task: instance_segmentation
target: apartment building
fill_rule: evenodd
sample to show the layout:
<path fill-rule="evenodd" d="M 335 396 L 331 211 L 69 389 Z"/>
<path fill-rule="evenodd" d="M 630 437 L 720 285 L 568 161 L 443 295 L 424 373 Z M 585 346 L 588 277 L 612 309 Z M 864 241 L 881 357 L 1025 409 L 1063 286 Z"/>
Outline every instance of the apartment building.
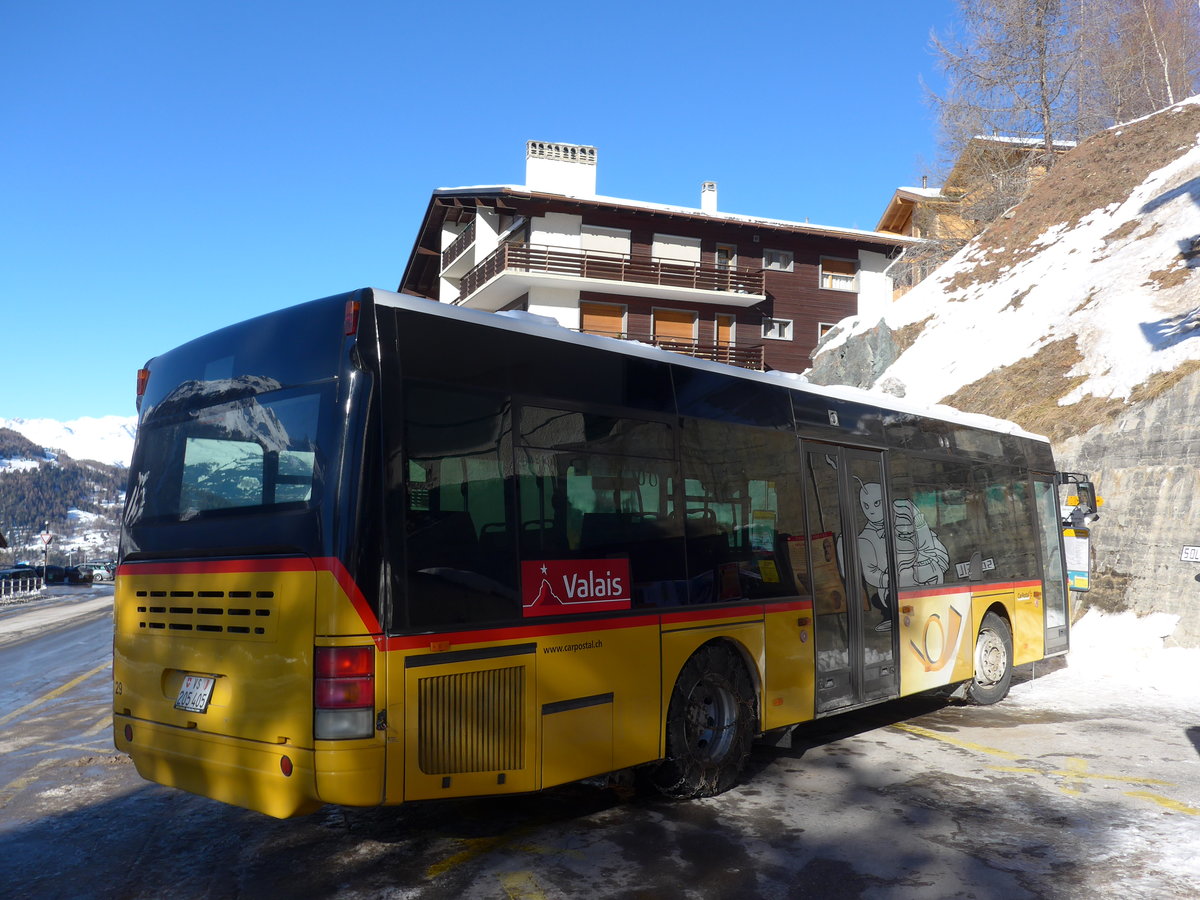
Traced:
<path fill-rule="evenodd" d="M 437 189 L 432 196 L 399 287 L 400 292 L 489 311 L 518 309 L 550 317 L 570 329 L 648 343 L 678 352 L 752 368 L 803 372 L 820 337 L 845 316 L 881 310 L 893 298 L 889 266 L 912 237 L 719 212 L 716 183 L 702 183 L 697 209 L 597 195 L 597 152 L 595 147 L 530 141 L 526 148 L 526 184 Z"/>

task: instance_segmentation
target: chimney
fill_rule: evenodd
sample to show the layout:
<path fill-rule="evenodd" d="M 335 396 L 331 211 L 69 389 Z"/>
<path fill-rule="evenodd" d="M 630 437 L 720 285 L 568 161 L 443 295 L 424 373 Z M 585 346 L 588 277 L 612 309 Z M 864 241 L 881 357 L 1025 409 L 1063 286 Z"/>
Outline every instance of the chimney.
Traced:
<path fill-rule="evenodd" d="M 707 181 L 702 183 L 701 194 L 701 211 L 708 214 L 716 214 L 717 210 L 717 182 Z"/>
<path fill-rule="evenodd" d="M 534 191 L 575 196 L 594 196 L 596 192 L 596 176 L 597 152 L 596 147 L 537 141 L 527 141 L 525 186 Z"/>

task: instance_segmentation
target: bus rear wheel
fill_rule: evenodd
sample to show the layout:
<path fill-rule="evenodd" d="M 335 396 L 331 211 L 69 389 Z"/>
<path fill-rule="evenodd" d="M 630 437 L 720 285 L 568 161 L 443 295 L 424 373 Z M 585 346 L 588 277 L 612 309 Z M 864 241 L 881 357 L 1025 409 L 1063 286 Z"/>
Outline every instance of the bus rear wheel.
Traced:
<path fill-rule="evenodd" d="M 989 612 L 983 618 L 977 639 L 974 656 L 974 678 L 968 683 L 967 696 L 973 704 L 986 705 L 997 703 L 1008 694 L 1012 678 L 1013 641 L 1011 630 L 1006 621 L 995 613 Z"/>
<path fill-rule="evenodd" d="M 666 727 L 666 759 L 650 772 L 651 784 L 662 794 L 676 798 L 708 797 L 724 792 L 735 784 L 747 761 L 757 721 L 753 687 L 744 664 L 733 650 L 720 644 L 710 644 L 698 649 L 681 670 L 670 699 Z"/>

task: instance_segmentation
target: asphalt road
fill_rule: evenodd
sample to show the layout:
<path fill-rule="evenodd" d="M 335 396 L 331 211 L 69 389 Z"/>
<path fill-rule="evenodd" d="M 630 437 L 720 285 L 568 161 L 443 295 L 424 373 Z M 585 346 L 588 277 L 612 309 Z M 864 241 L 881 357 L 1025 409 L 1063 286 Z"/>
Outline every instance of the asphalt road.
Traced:
<path fill-rule="evenodd" d="M 792 748 L 758 749 L 740 786 L 716 799 L 679 803 L 640 797 L 597 780 L 526 796 L 361 810 L 329 807 L 308 818 L 281 821 L 145 783 L 110 743 L 111 586 L 95 586 L 0 612 L 0 860 L 0 897 L 72 898 L 313 897 L 364 898 L 750 897 L 889 898 L 1194 898 L 1200 887 L 1200 715 L 1195 710 L 1149 711 L 1115 698 L 1103 711 L 1063 711 L 1046 678 L 1023 683 L 997 708 L 971 708 L 923 698 L 898 701 L 801 729 Z"/>

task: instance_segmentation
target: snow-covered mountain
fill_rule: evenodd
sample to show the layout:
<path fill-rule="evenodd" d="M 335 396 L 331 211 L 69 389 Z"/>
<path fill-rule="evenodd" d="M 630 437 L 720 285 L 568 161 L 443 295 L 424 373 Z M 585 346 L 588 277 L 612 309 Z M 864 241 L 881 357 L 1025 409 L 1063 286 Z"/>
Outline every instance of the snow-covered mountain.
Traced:
<path fill-rule="evenodd" d="M 136 416 L 125 417 L 110 415 L 96 418 L 85 417 L 65 422 L 49 419 L 0 418 L 0 428 L 8 428 L 21 434 L 39 446 L 64 452 L 76 460 L 92 460 L 127 467 L 130 463 L 137 420 Z"/>
<path fill-rule="evenodd" d="M 1094 585 L 1088 603 L 1113 610 L 1180 614 L 1179 641 L 1200 647 L 1200 606 L 1194 601 L 1200 568 L 1181 548 L 1200 544 L 1200 358 L 1200 96 L 1158 113 L 1095 135 L 1062 158 L 1023 201 L 879 317 L 848 319 L 816 352 L 810 381 L 847 384 L 1005 418 L 1052 438 L 1060 468 L 1091 473 L 1107 503 L 1093 531 Z"/>

